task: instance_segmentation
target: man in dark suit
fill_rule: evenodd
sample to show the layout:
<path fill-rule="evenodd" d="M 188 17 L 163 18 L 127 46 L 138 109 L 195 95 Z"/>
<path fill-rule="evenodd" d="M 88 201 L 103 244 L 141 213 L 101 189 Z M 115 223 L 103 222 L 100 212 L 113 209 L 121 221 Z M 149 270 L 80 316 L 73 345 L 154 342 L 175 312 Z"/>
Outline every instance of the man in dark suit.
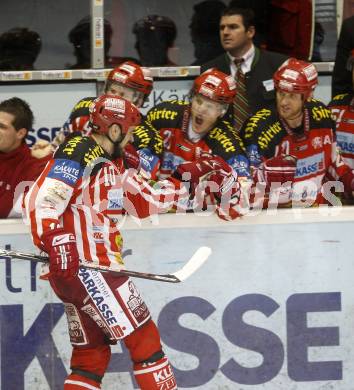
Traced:
<path fill-rule="evenodd" d="M 235 60 L 241 60 L 241 70 L 244 76 L 246 92 L 246 97 L 249 109 L 248 113 L 252 114 L 261 108 L 273 106 L 275 102 L 275 95 L 273 81 L 273 74 L 287 58 L 282 54 L 261 50 L 253 44 L 253 40 L 255 33 L 254 12 L 250 9 L 227 7 L 223 12 L 220 21 L 220 39 L 225 53 L 202 65 L 201 72 L 214 67 L 225 73 L 238 77 L 238 69 Z"/>
<path fill-rule="evenodd" d="M 339 94 L 352 93 L 352 74 L 347 68 L 347 61 L 350 55 L 351 50 L 354 48 L 354 15 L 343 21 L 339 37 L 337 44 L 337 49 L 333 73 L 332 76 L 332 97 L 333 97 Z"/>

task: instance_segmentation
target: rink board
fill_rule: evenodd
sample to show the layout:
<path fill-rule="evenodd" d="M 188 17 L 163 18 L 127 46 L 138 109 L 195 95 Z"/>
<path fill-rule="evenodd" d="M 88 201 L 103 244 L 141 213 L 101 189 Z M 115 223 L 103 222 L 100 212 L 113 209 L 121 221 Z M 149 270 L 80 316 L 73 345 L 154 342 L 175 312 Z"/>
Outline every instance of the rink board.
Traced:
<path fill-rule="evenodd" d="M 199 246 L 208 245 L 214 252 L 204 267 L 182 284 L 176 285 L 135 279 L 161 331 L 164 349 L 172 362 L 180 389 L 235 389 L 348 390 L 354 386 L 354 297 L 353 278 L 354 272 L 353 249 L 354 209 L 348 208 L 335 217 L 327 216 L 316 209 L 294 217 L 291 211 L 272 216 L 262 214 L 231 223 L 220 222 L 214 217 L 168 215 L 159 218 L 159 225 L 148 222 L 140 227 L 130 221 L 122 228 L 125 239 L 126 264 L 128 268 L 161 273 L 172 272 L 181 267 Z M 32 390 L 60 389 L 64 377 L 69 369 L 70 350 L 62 305 L 53 295 L 47 283 L 36 279 L 36 268 L 28 262 L 1 259 L 0 264 L 1 275 L 0 314 L 1 389 Z M 117 345 L 113 347 L 112 360 L 102 389 L 135 389 L 130 373 L 130 363 L 126 350 Z M 19 222 L 6 221 L 0 224 L 0 247 L 10 243 L 13 249 L 33 251 L 26 227 Z"/>

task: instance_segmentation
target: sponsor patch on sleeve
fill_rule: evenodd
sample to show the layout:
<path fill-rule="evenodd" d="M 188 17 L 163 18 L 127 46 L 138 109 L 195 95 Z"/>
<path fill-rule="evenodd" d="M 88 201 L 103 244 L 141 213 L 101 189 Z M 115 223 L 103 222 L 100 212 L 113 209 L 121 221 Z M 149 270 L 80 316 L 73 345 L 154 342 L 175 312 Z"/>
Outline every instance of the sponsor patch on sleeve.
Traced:
<path fill-rule="evenodd" d="M 56 159 L 49 172 L 48 177 L 59 180 L 65 183 L 70 186 L 74 186 L 78 180 L 82 175 L 82 171 L 79 162 L 65 159 Z"/>
<path fill-rule="evenodd" d="M 236 171 L 239 177 L 247 177 L 247 179 L 250 175 L 250 170 L 249 163 L 248 159 L 244 156 L 243 155 L 239 155 L 233 157 L 227 161 L 230 166 Z"/>

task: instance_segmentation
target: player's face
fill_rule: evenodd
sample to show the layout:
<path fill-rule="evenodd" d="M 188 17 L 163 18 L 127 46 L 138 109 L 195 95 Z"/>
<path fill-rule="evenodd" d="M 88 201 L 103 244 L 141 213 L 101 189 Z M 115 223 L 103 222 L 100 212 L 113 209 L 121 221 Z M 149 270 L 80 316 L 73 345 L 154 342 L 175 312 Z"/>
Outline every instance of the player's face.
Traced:
<path fill-rule="evenodd" d="M 299 118 L 302 115 L 303 111 L 304 102 L 302 94 L 297 93 L 293 93 L 281 91 L 277 91 L 276 93 L 277 109 L 280 116 L 284 119 L 288 121 Z"/>
<path fill-rule="evenodd" d="M 191 107 L 191 112 L 192 126 L 194 131 L 199 134 L 205 133 L 210 130 L 211 130 L 214 125 L 218 119 L 223 113 L 224 106 L 217 102 L 211 100 L 203 96 L 198 94 L 193 97 Z"/>
<path fill-rule="evenodd" d="M 143 100 L 143 94 L 140 92 L 124 85 L 116 83 L 111 83 L 110 87 L 107 89 L 106 93 L 124 98 L 128 100 L 137 106 L 138 108 L 142 106 Z"/>
<path fill-rule="evenodd" d="M 243 23 L 243 19 L 241 15 L 229 15 L 227 16 L 223 16 L 220 21 L 219 30 L 221 43 L 224 49 L 232 55 L 236 56 L 243 53 L 251 46 L 253 37 L 255 32 L 254 28 L 251 26 L 247 31 Z"/>
<path fill-rule="evenodd" d="M 6 112 L 0 111 L 0 152 L 8 153 L 14 150 L 21 145 L 22 141 L 26 134 L 26 129 L 21 129 L 17 131 L 13 125 L 14 116 Z"/>

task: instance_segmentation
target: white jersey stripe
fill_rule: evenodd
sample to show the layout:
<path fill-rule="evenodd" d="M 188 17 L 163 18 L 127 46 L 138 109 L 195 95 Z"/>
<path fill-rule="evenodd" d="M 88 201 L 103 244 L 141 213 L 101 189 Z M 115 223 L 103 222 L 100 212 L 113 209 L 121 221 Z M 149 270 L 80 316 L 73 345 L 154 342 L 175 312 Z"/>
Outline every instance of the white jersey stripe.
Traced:
<path fill-rule="evenodd" d="M 85 382 L 74 380 L 68 379 L 66 380 L 65 380 L 64 384 L 70 384 L 87 389 L 92 390 L 100 390 L 100 388 L 86 383 Z"/>
<path fill-rule="evenodd" d="M 134 370 L 134 375 L 138 375 L 152 372 L 163 369 L 165 367 L 168 365 L 169 365 L 169 361 L 167 360 L 161 364 L 157 366 L 148 367 L 144 369 Z"/>

